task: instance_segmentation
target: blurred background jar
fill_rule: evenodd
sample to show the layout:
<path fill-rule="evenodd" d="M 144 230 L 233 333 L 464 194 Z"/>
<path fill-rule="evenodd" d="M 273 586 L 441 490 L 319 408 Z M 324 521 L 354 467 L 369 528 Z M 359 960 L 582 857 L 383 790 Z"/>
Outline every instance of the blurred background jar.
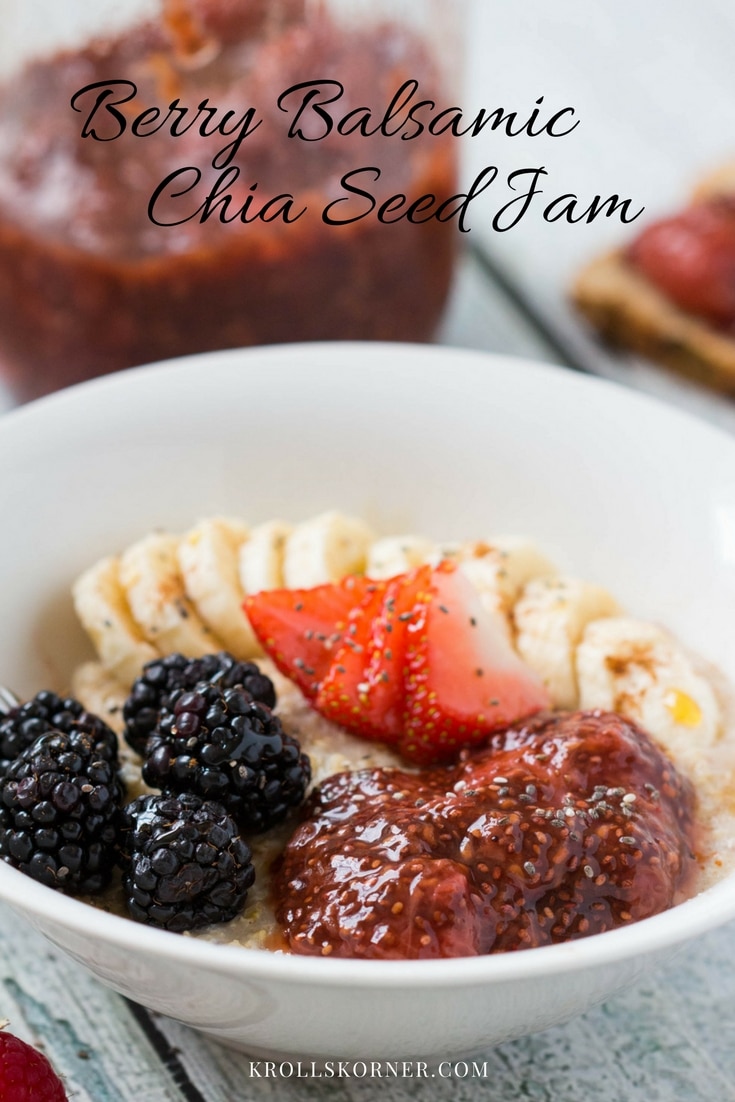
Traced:
<path fill-rule="evenodd" d="M 426 133 L 432 112 L 460 104 L 462 5 L 439 0 L 120 0 L 0 0 L 2 20 L 0 119 L 0 371 L 19 402 L 90 377 L 135 365 L 207 350 L 285 341 L 342 339 L 431 340 L 450 289 L 457 244 L 456 218 L 436 218 L 438 205 L 457 191 L 457 140 L 450 132 Z"/>

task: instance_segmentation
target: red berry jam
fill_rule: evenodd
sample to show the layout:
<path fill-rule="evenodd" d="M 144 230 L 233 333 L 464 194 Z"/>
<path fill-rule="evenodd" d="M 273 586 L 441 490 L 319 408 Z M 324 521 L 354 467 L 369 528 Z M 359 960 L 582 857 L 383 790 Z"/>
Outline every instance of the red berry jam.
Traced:
<path fill-rule="evenodd" d="M 290 949 L 296 953 L 374 959 L 434 958 L 486 954 L 558 943 L 619 927 L 665 910 L 675 902 L 692 868 L 693 790 L 645 733 L 616 714 L 590 713 L 552 715 L 546 713 L 501 733 L 481 752 L 465 752 L 457 764 L 413 773 L 389 769 L 336 774 L 313 795 L 309 818 L 299 826 L 287 846 L 276 876 L 277 916 Z"/>
<path fill-rule="evenodd" d="M 637 269 L 672 302 L 684 310 L 700 317 L 717 327 L 731 329 L 735 326 L 735 201 L 723 197 L 709 202 L 695 205 L 674 216 L 651 225 L 631 245 L 627 254 L 628 261 Z"/>
<path fill-rule="evenodd" d="M 98 374 L 195 352 L 281 342 L 327 339 L 427 340 L 433 336 L 448 294 L 458 240 L 455 219 L 440 221 L 425 211 L 410 222 L 405 207 L 381 222 L 377 213 L 396 196 L 437 198 L 432 210 L 456 192 L 458 144 L 452 134 L 423 134 L 408 142 L 380 131 L 377 125 L 403 82 L 416 81 L 423 99 L 447 102 L 439 67 L 425 38 L 398 19 L 346 27 L 322 5 L 295 0 L 167 0 L 167 21 L 143 20 L 117 35 L 33 61 L 0 89 L 0 368 L 18 398 L 24 400 Z M 367 127 L 339 127 L 344 115 L 373 112 Z M 302 98 L 319 100 L 300 122 Z M 337 91 L 327 80 L 345 87 L 335 104 L 321 105 Z"/>

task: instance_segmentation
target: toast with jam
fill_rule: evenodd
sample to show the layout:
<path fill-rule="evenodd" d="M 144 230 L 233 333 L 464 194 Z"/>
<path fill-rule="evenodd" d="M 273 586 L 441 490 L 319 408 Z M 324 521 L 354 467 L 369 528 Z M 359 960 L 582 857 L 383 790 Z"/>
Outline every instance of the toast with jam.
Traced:
<path fill-rule="evenodd" d="M 627 246 L 594 259 L 579 274 L 570 291 L 574 304 L 608 343 L 639 354 L 699 382 L 725 392 L 735 392 L 735 163 L 723 167 L 700 182 L 682 210 L 645 226 Z"/>

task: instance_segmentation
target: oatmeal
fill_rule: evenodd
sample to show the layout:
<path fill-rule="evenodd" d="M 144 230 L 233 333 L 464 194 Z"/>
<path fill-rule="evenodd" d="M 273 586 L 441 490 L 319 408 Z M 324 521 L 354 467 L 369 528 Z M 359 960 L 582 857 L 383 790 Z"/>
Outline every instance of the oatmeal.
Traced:
<path fill-rule="evenodd" d="M 415 957 L 506 951 L 586 936 L 652 915 L 698 892 L 735 868 L 735 723 L 729 687 L 662 627 L 632 618 L 606 589 L 562 574 L 529 540 L 508 535 L 445 545 L 414 535 L 378 538 L 362 520 L 331 511 L 295 525 L 278 519 L 252 527 L 237 517 L 204 518 L 182 536 L 159 531 L 90 567 L 74 584 L 74 603 L 99 657 L 76 670 L 73 693 L 117 732 L 128 801 L 121 851 L 122 878 L 94 903 L 157 925 L 229 944 L 330 956 Z M 19 854 L 34 847 L 23 827 L 0 834 Z M 48 884 L 64 887 L 58 860 L 44 859 Z M 81 732 L 86 757 L 110 739 Z M 11 802 L 27 799 L 12 780 Z M 244 907 L 231 903 L 247 890 Z"/>
<path fill-rule="evenodd" d="M 317 879 L 313 891 L 306 870 L 315 837 L 345 850 L 317 866 L 358 868 L 360 851 L 371 864 L 384 858 L 360 845 L 375 834 L 383 799 L 393 813 L 411 796 L 410 829 L 433 837 L 444 816 L 467 829 L 473 809 L 491 827 L 470 864 L 498 868 L 499 822 L 515 823 L 510 864 L 517 868 L 516 910 L 489 923 L 506 932 L 494 940 L 466 926 L 425 932 L 430 951 L 488 952 L 584 935 L 648 915 L 704 888 L 735 867 L 734 813 L 735 724 L 725 684 L 662 628 L 631 617 L 604 587 L 561 575 L 532 542 L 516 536 L 440 544 L 418 536 L 378 537 L 359 519 L 331 512 L 295 525 L 279 520 L 251 528 L 237 518 L 208 518 L 180 537 L 158 532 L 86 572 L 75 587 L 76 605 L 102 660 L 77 670 L 74 689 L 91 710 L 103 713 L 121 730 L 121 711 L 133 672 L 149 654 L 186 645 L 207 653 L 232 638 L 246 603 L 248 632 L 239 634 L 241 657 L 254 658 L 275 684 L 278 717 L 310 757 L 312 774 L 307 806 L 267 832 L 248 836 L 257 876 L 240 917 L 197 935 L 247 947 L 352 954 L 318 918 L 318 897 L 327 900 L 325 914 L 339 915 L 343 889 Z M 549 744 L 558 725 L 566 746 L 576 736 L 636 742 L 647 763 L 639 777 L 615 778 L 620 746 L 608 761 L 606 786 L 598 776 L 571 787 L 569 771 L 554 780 L 506 766 L 474 786 L 466 779 L 483 758 L 488 739 L 500 759 L 502 739 L 518 742 L 519 719 L 532 712 L 554 716 L 527 729 Z M 556 881 L 537 911 L 519 902 L 523 885 L 533 895 L 536 876 Z M 126 771 L 133 795 L 145 790 L 138 756 L 127 752 Z M 462 768 L 467 775 L 446 808 L 432 796 L 432 783 L 453 789 Z M 392 822 L 393 857 L 412 846 Z M 397 710 L 392 684 L 411 683 Z M 388 863 L 387 878 L 375 897 L 396 877 L 398 865 Z M 459 893 L 455 908 L 467 917 L 467 897 Z M 391 897 L 396 928 L 402 900 Z M 485 692 L 485 669 L 493 675 L 493 692 Z M 347 844 L 338 824 L 348 813 Z M 311 911 L 298 901 L 303 891 L 312 899 Z M 484 901 L 485 926 L 494 906 Z M 439 695 L 440 708 L 425 706 Z"/>

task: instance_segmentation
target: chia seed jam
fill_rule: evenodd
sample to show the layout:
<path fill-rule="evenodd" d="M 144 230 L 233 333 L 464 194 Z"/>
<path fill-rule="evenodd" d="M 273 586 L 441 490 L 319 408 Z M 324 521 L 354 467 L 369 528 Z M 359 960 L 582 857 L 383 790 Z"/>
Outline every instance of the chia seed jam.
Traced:
<path fill-rule="evenodd" d="M 118 35 L 31 62 L 0 91 L 0 364 L 18 398 L 24 400 L 70 383 L 137 364 L 214 349 L 297 340 L 340 339 L 426 340 L 433 335 L 449 290 L 456 245 L 456 221 L 428 215 L 377 218 L 375 211 L 398 195 L 408 204 L 433 195 L 434 211 L 456 191 L 456 141 L 450 134 L 423 134 L 406 141 L 376 125 L 401 87 L 418 88 L 422 99 L 447 102 L 433 55 L 420 34 L 394 20 L 345 30 L 327 15 L 305 17 L 301 0 L 283 1 L 275 28 L 266 3 L 235 5 L 223 0 L 169 1 L 169 20 L 143 22 Z M 371 125 L 341 125 L 345 116 L 368 118 Z"/>

